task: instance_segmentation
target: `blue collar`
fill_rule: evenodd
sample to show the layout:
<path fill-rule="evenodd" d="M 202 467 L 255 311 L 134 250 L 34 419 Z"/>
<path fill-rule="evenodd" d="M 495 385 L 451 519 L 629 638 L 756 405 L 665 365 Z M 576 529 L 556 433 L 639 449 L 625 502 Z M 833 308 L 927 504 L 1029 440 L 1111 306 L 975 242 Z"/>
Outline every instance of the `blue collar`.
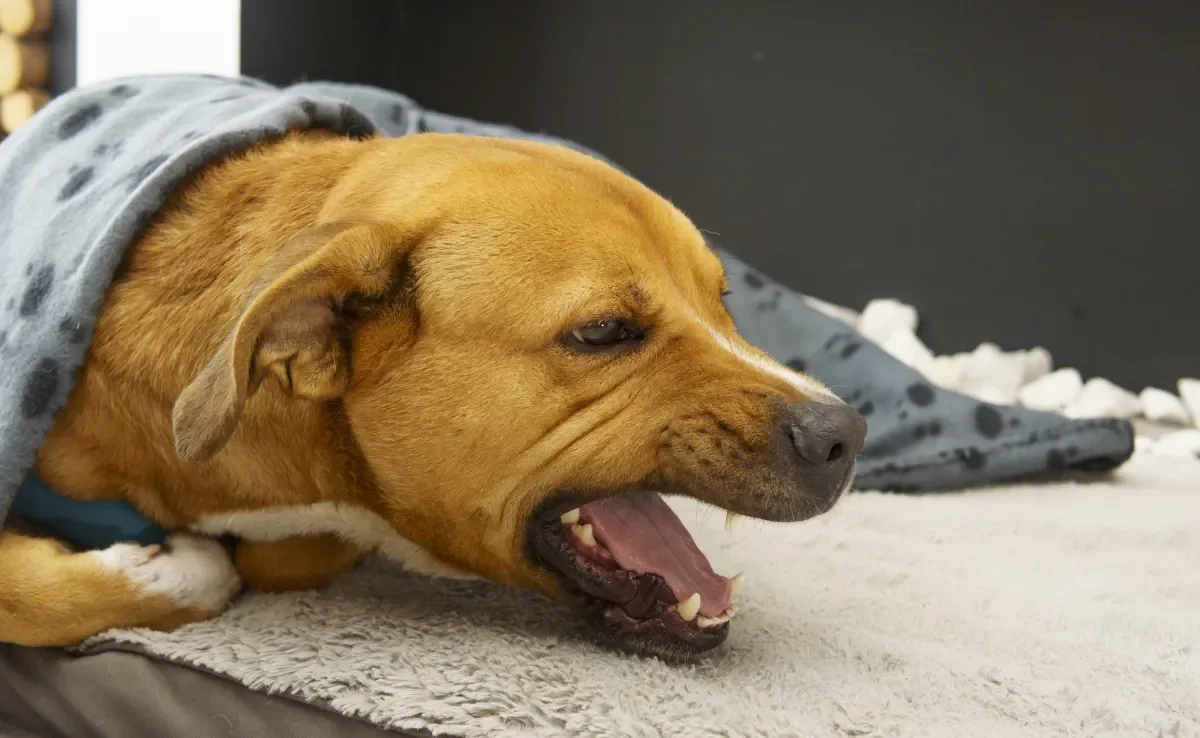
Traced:
<path fill-rule="evenodd" d="M 85 501 L 74 500 L 55 492 L 45 485 L 35 473 L 30 472 L 18 489 L 11 508 L 11 514 L 42 526 L 59 538 L 81 549 L 102 549 L 119 542 L 132 542 L 145 545 L 164 542 L 166 534 L 164 530 L 144 517 L 128 503 L 119 500 Z"/>

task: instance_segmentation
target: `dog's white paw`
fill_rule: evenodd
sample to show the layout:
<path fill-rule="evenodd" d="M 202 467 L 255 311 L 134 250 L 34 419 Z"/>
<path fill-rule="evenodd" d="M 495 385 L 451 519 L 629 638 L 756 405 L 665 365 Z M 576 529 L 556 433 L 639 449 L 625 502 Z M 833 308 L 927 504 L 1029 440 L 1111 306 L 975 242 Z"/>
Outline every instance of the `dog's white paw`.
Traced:
<path fill-rule="evenodd" d="M 169 597 L 179 608 L 194 608 L 213 613 L 220 611 L 239 590 L 241 583 L 230 557 L 223 546 L 214 539 L 187 533 L 174 533 L 168 536 L 164 547 L 119 543 L 91 554 L 107 569 L 122 573 L 147 593 Z"/>
<path fill-rule="evenodd" d="M 101 550 L 94 551 L 89 554 L 99 561 L 105 568 L 124 571 L 131 570 L 143 565 L 149 561 L 161 551 L 161 546 L 157 545 L 143 546 L 131 543 L 118 543 Z"/>

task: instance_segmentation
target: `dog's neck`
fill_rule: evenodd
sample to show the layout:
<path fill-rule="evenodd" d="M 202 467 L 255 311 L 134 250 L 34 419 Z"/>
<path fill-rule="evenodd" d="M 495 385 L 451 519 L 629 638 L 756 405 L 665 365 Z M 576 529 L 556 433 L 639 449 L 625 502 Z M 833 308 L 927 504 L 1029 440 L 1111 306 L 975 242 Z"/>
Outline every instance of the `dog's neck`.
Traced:
<path fill-rule="evenodd" d="M 336 178 L 330 173 L 351 168 L 368 145 L 322 133 L 294 134 L 209 168 L 180 189 L 127 255 L 125 266 L 111 289 L 108 304 L 97 325 L 86 366 L 78 378 L 71 400 L 42 448 L 36 469 L 52 488 L 74 499 L 128 499 L 145 515 L 166 526 L 182 526 L 218 512 L 331 502 L 377 510 L 378 493 L 339 402 L 314 403 L 291 398 L 268 380 L 248 404 L 241 425 L 226 448 L 209 462 L 191 466 L 178 459 L 172 447 L 171 405 L 237 319 L 264 263 L 285 243 L 316 220 Z"/>

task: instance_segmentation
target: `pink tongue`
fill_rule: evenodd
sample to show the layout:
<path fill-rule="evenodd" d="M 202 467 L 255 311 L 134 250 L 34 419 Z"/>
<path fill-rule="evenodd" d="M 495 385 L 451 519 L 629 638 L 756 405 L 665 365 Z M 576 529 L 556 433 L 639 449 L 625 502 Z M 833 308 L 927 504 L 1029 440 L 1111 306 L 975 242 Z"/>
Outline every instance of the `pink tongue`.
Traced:
<path fill-rule="evenodd" d="M 654 573 L 662 577 L 678 601 L 698 592 L 701 598 L 700 614 L 709 617 L 717 617 L 728 607 L 731 597 L 729 579 L 714 573 L 708 560 L 696 545 L 685 527 L 659 494 L 652 491 L 603 499 L 580 507 L 581 523 L 591 523 L 596 539 L 610 550 L 616 563 L 624 569 L 641 573 Z"/>

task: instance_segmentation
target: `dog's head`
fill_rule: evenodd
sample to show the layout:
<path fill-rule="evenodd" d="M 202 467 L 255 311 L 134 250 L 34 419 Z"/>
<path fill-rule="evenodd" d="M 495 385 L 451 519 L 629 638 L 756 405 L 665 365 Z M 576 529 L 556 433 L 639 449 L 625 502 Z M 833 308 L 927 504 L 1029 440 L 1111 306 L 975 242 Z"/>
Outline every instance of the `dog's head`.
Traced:
<path fill-rule="evenodd" d="M 865 421 L 820 384 L 773 361 L 741 340 L 721 299 L 727 288 L 721 263 L 683 213 L 642 185 L 594 159 L 558 147 L 522 142 L 431 135 L 374 142 L 332 192 L 316 226 L 273 256 L 233 331 L 175 405 L 176 450 L 188 461 L 209 458 L 228 441 L 251 394 L 267 378 L 297 398 L 336 404 L 365 468 L 362 480 L 395 530 L 450 566 L 576 602 L 620 645 L 672 657 L 708 650 L 725 640 L 736 580 L 717 575 L 659 494 L 686 495 L 742 516 L 796 522 L 827 511 L 852 483 L 856 457 L 865 436 Z"/>

